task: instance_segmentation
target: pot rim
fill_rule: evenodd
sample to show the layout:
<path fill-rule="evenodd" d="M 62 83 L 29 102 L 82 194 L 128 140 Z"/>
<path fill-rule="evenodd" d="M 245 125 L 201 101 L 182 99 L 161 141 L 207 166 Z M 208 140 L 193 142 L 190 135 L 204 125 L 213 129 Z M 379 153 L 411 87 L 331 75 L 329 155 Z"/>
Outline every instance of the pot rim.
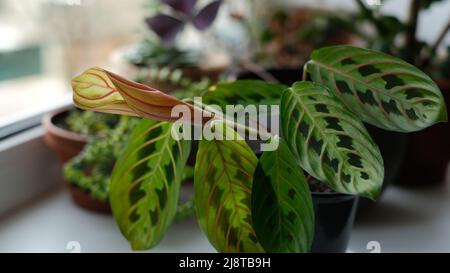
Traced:
<path fill-rule="evenodd" d="M 70 111 L 74 109 L 74 107 L 70 106 L 57 110 L 49 113 L 48 113 L 43 116 L 42 123 L 43 127 L 48 131 L 55 135 L 75 141 L 80 142 L 86 142 L 89 140 L 86 136 L 67 130 L 57 126 L 53 121 L 53 119 L 57 116 Z"/>

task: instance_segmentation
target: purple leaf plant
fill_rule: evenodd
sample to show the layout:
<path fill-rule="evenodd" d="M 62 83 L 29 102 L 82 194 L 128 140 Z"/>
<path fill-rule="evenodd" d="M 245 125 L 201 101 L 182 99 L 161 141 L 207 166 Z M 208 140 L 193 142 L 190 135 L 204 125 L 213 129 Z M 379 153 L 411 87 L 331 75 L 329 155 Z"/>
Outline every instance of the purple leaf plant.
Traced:
<path fill-rule="evenodd" d="M 181 31 L 186 24 L 192 24 L 198 31 L 203 31 L 211 26 L 217 16 L 218 12 L 223 0 L 215 0 L 200 9 L 196 9 L 197 0 L 159 0 L 164 4 L 170 7 L 171 12 L 168 14 L 159 13 L 146 19 L 146 22 L 149 28 L 155 32 L 160 38 L 164 46 L 168 47 L 173 46 L 176 37 Z"/>

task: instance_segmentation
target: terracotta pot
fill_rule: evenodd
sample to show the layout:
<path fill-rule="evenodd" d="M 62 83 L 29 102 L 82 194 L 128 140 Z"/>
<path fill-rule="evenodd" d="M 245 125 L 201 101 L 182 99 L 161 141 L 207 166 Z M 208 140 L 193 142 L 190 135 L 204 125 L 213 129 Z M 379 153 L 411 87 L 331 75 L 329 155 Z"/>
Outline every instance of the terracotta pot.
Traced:
<path fill-rule="evenodd" d="M 450 123 L 440 123 L 421 131 L 408 134 L 408 139 L 406 156 L 398 180 L 398 185 L 409 186 L 418 186 L 433 185 L 445 182 L 445 177 L 448 165 L 450 161 Z M 436 80 L 443 94 L 447 108 L 450 107 L 450 80 L 445 79 Z"/>
<path fill-rule="evenodd" d="M 61 124 L 67 116 L 74 108 L 70 107 L 57 111 L 45 115 L 42 122 L 45 129 L 44 140 L 48 146 L 52 148 L 63 163 L 65 163 L 80 153 L 87 143 L 87 138 L 84 136 L 60 127 L 56 124 Z M 70 183 L 66 182 L 65 183 L 75 204 L 82 208 L 92 211 L 104 213 L 111 213 L 111 209 L 108 201 L 102 201 L 92 198 L 88 192 Z"/>
<path fill-rule="evenodd" d="M 102 201 L 92 198 L 88 192 L 70 183 L 66 183 L 68 189 L 75 204 L 76 204 L 80 207 L 88 210 L 101 213 L 110 214 L 112 213 L 110 205 L 108 200 L 104 201 Z"/>
<path fill-rule="evenodd" d="M 64 163 L 66 162 L 81 152 L 87 142 L 87 138 L 85 136 L 78 134 L 57 126 L 57 124 L 62 122 L 73 108 L 67 108 L 54 112 L 50 113 L 44 116 L 42 123 L 45 129 L 44 140 L 48 146 L 52 148 L 58 156 L 60 160 Z"/>

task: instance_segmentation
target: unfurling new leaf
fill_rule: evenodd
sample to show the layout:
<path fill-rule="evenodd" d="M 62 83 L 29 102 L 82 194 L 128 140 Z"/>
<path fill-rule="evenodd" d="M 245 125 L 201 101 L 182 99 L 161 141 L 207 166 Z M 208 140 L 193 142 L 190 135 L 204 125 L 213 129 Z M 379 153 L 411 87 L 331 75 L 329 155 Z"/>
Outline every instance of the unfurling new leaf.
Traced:
<path fill-rule="evenodd" d="M 202 116 L 202 111 L 189 104 L 184 102 L 174 97 L 148 86 L 128 80 L 111 72 L 98 68 L 91 68 L 72 80 L 74 104 L 81 109 L 110 113 L 137 116 L 160 121 L 177 121 L 180 117 L 171 115 L 173 108 L 177 106 L 184 106 L 189 112 L 191 119 L 195 115 Z"/>

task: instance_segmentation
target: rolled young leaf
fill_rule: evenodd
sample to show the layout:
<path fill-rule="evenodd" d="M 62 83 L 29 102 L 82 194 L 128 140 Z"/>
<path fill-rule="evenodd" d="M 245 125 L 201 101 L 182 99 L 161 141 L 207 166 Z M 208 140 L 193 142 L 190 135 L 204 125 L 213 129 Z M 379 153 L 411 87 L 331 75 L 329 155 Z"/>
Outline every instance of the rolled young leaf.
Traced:
<path fill-rule="evenodd" d="M 171 124 L 164 122 L 159 122 L 143 119 L 136 127 L 123 154 L 119 157 L 112 174 L 110 189 L 110 201 L 113 213 L 121 231 L 130 243 L 134 250 L 144 250 L 153 247 L 161 240 L 172 221 L 177 210 L 182 172 L 187 160 L 190 150 L 190 141 L 175 141 L 171 135 Z"/>
<path fill-rule="evenodd" d="M 107 113 L 137 116 L 137 114 L 126 103 L 122 96 L 111 81 L 106 71 L 100 68 L 95 67 L 87 70 L 72 80 L 73 98 L 75 105 L 80 108 L 86 110 L 92 110 Z"/>
<path fill-rule="evenodd" d="M 194 179 L 196 213 L 199 224 L 213 246 L 220 252 L 263 252 L 262 247 L 258 242 L 252 226 L 251 205 L 251 192 L 253 175 L 257 162 L 257 158 L 247 144 L 237 133 L 230 129 L 224 131 L 220 126 L 215 126 L 215 131 L 224 134 L 231 135 L 237 140 L 200 140 L 195 166 Z"/>
<path fill-rule="evenodd" d="M 302 169 L 299 167 L 285 142 L 281 139 L 277 150 L 264 152 L 260 159 L 254 175 L 252 194 L 252 216 L 254 229 L 260 243 L 264 248 L 266 252 L 282 252 L 286 253 L 309 252 L 312 243 L 314 232 L 314 213 L 311 196 L 307 182 Z"/>
<path fill-rule="evenodd" d="M 111 72 L 98 68 L 91 68 L 75 78 L 72 82 L 74 93 L 74 102 L 76 106 L 82 109 L 93 110 L 101 112 L 139 116 L 161 121 L 175 121 L 180 118 L 171 115 L 172 109 L 177 106 L 182 106 L 186 108 L 190 117 L 183 117 L 193 119 L 194 115 L 202 116 L 202 111 L 183 101 L 148 86 L 128 80 Z"/>
<path fill-rule="evenodd" d="M 281 101 L 281 124 L 284 138 L 301 165 L 309 174 L 322 181 L 337 192 L 362 195 L 372 199 L 377 199 L 380 191 L 384 175 L 383 161 L 378 148 L 359 119 L 322 85 L 310 82 L 297 82 L 289 89 L 284 92 Z"/>
<path fill-rule="evenodd" d="M 347 46 L 336 46 L 319 49 L 313 52 L 310 61 L 306 64 L 306 68 L 314 82 L 325 84 L 351 111 L 356 113 L 366 122 L 383 129 L 401 132 L 408 132 L 420 130 L 439 122 L 447 121 L 447 112 L 443 97 L 437 85 L 423 72 L 402 60 L 386 54 L 371 50 Z"/>

